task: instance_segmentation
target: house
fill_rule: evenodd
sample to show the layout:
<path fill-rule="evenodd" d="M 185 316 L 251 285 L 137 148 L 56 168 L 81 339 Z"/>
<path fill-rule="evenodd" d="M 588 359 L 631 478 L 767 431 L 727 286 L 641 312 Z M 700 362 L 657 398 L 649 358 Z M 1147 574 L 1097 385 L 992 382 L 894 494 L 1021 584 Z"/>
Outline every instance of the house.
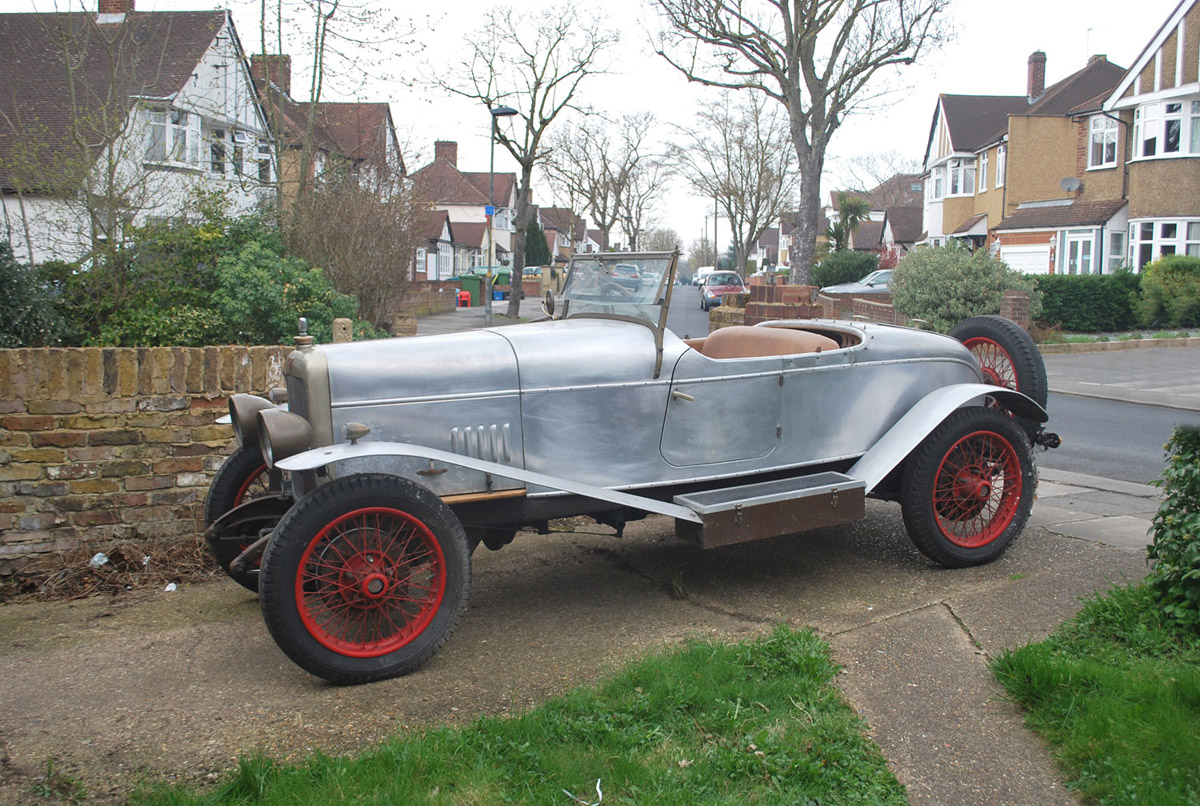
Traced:
<path fill-rule="evenodd" d="M 274 201 L 273 145 L 230 12 L 135 12 L 132 0 L 101 0 L 97 11 L 0 14 L 0 196 L 4 204 L 1 238 L 9 240 L 19 258 L 34 263 L 52 259 L 77 260 L 107 245 L 121 244 L 129 227 L 184 214 L 193 192 L 203 189 L 223 192 L 234 214 Z"/>
<path fill-rule="evenodd" d="M 880 243 L 885 249 L 894 251 L 901 257 L 917 243 L 924 240 L 923 221 L 923 211 L 920 205 L 911 206 L 891 206 L 886 208 L 881 226 Z"/>
<path fill-rule="evenodd" d="M 1038 50 L 1029 57 L 1025 96 L 939 96 L 925 155 L 927 175 L 922 242 L 938 245 L 953 239 L 966 242 L 973 248 L 986 248 L 1018 270 L 1030 273 L 1096 273 L 1114 270 L 1125 261 L 1126 207 L 1116 157 L 1115 123 L 1104 116 L 1101 105 L 1126 72 L 1102 55 L 1091 56 L 1084 67 L 1049 87 L 1045 85 L 1046 55 Z"/>
<path fill-rule="evenodd" d="M 1200 102 L 1200 1 L 1184 0 L 1179 3 L 1094 114 L 1086 120 L 1089 136 L 1086 170 L 1081 181 L 1091 183 L 1101 176 L 1116 188 L 1124 175 L 1127 210 L 1127 263 L 1136 269 L 1165 254 L 1200 255 Z"/>
<path fill-rule="evenodd" d="M 415 261 L 415 272 L 417 279 L 435 280 L 455 276 L 453 269 L 455 254 L 455 245 L 452 225 L 448 211 L 428 211 L 423 225 L 424 241 L 416 250 Z"/>
<path fill-rule="evenodd" d="M 435 153 L 433 162 L 412 173 L 411 178 L 435 209 L 448 212 L 448 219 L 456 229 L 461 224 L 487 224 L 486 212 L 490 199 L 494 199 L 496 208 L 492 229 L 495 240 L 497 261 L 500 266 L 510 260 L 515 229 L 515 213 L 517 186 L 515 173 L 462 172 L 457 166 L 458 144 L 452 141 L 439 141 L 434 143 Z M 458 271 L 485 265 L 488 246 L 485 232 L 478 247 L 471 246 L 465 253 L 466 265 L 458 267 Z M 445 279 L 453 275 L 454 267 L 448 266 L 435 277 L 426 275 L 423 279 Z"/>
<path fill-rule="evenodd" d="M 565 267 L 575 252 L 583 250 L 587 232 L 586 221 L 567 208 L 551 207 L 541 207 L 537 210 L 539 225 L 544 233 L 553 264 L 558 267 Z"/>
<path fill-rule="evenodd" d="M 780 234 L 780 227 L 770 227 L 763 231 L 756 243 L 753 250 L 747 257 L 749 261 L 753 261 L 759 269 L 769 266 L 778 265 Z"/>
<path fill-rule="evenodd" d="M 302 184 L 351 177 L 362 187 L 386 194 L 404 177 L 405 167 L 389 106 L 387 102 L 298 102 L 291 96 L 291 58 L 285 54 L 256 54 L 251 56 L 250 70 L 280 149 L 279 160 L 281 204 L 287 208 L 300 192 Z"/>

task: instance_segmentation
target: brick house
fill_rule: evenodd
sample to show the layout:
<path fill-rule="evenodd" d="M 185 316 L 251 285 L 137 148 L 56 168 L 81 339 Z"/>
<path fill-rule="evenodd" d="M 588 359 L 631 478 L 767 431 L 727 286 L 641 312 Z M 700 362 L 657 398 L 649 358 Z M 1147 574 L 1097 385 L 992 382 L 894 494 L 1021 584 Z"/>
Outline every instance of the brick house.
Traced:
<path fill-rule="evenodd" d="M 1111 174 L 1114 185 L 1123 178 L 1128 206 L 1127 263 L 1136 269 L 1166 253 L 1200 256 L 1200 106 L 1200 1 L 1184 0 L 1179 3 L 1089 121 L 1092 137 L 1085 180 L 1089 182 L 1097 168 Z M 1099 139 L 1116 144 L 1111 150 L 1098 151 Z"/>
<path fill-rule="evenodd" d="M 454 230 L 458 232 L 462 223 L 484 225 L 479 244 L 461 244 L 464 248 L 456 251 L 459 262 L 445 266 L 438 263 L 436 276 L 428 264 L 423 273 L 419 261 L 415 279 L 440 280 L 485 264 L 488 246 L 486 239 L 486 208 L 489 204 L 490 180 L 493 176 L 488 172 L 463 172 L 457 166 L 458 144 L 452 141 L 439 141 L 434 143 L 435 153 L 434 161 L 412 173 L 411 178 L 426 196 L 434 209 L 446 212 Z M 497 262 L 510 261 L 514 234 L 517 181 L 514 173 L 494 173 L 494 187 L 496 213 L 493 222 Z"/>
<path fill-rule="evenodd" d="M 291 58 L 284 54 L 254 54 L 250 61 L 251 74 L 268 115 L 271 128 L 280 145 L 279 163 L 281 204 L 286 208 L 299 192 L 304 164 L 305 145 L 311 138 L 305 183 L 335 177 L 353 177 L 364 187 L 387 193 L 405 175 L 405 167 L 389 106 L 387 102 L 299 102 L 291 96 Z"/>
<path fill-rule="evenodd" d="M 18 258 L 36 263 L 49 259 L 78 260 L 105 244 L 120 244 L 129 227 L 180 215 L 189 208 L 190 193 L 200 188 L 224 192 L 235 214 L 274 200 L 273 147 L 230 12 L 137 12 L 132 0 L 101 0 L 97 11 L 0 14 L 0 195 L 3 204 L 0 237 L 10 241 Z"/>

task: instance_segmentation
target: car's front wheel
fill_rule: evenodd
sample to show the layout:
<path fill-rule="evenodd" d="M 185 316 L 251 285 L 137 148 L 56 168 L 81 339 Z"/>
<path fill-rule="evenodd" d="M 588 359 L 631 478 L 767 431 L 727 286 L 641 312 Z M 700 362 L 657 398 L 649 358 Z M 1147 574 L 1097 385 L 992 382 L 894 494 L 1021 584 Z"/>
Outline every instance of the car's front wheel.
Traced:
<path fill-rule="evenodd" d="M 279 523 L 263 557 L 260 588 L 263 615 L 273 639 L 292 660 L 312 674 L 337 684 L 356 684 L 410 673 L 425 663 L 444 645 L 464 615 L 470 584 L 470 553 L 464 529 L 449 508 L 432 492 L 408 480 L 380 474 L 360 474 L 330 481 L 299 501 Z"/>
<path fill-rule="evenodd" d="M 901 500 L 904 522 L 912 542 L 927 557 L 947 567 L 963 567 L 988 563 L 1001 555 L 1024 528 L 1031 510 L 1036 490 L 1037 479 L 1031 446 L 1022 428 L 1003 412 L 983 407 L 957 409 L 922 442 L 909 458 L 903 474 Z"/>

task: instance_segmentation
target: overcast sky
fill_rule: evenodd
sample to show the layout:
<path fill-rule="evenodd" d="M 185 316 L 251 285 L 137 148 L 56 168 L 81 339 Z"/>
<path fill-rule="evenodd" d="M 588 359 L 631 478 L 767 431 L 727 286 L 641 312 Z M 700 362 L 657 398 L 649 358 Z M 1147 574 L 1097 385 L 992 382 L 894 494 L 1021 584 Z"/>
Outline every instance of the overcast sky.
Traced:
<path fill-rule="evenodd" d="M 834 136 L 822 186 L 823 193 L 849 182 L 842 161 L 855 154 L 895 151 L 918 162 L 923 156 L 938 93 L 1024 95 L 1029 54 L 1038 49 L 1047 53 L 1046 80 L 1047 86 L 1083 67 L 1091 54 L 1103 54 L 1121 67 L 1128 67 L 1179 2 L 1173 0 L 1010 0 L 1003 4 L 974 0 L 952 0 L 950 20 L 957 36 L 942 51 L 931 54 L 887 80 L 896 88 L 890 106 L 851 117 Z M 459 167 L 465 170 L 487 171 L 489 116 L 482 106 L 421 86 L 409 86 L 403 79 L 421 74 L 431 65 L 452 63 L 464 55 L 463 36 L 493 4 L 487 0 L 448 0 L 435 4 L 392 1 L 396 14 L 413 17 L 419 29 L 416 46 L 374 45 L 370 50 L 379 56 L 368 83 L 349 98 L 326 93 L 325 100 L 389 100 L 402 141 L 407 139 L 406 160 L 411 170 L 428 162 L 435 139 L 459 142 Z M 654 19 L 641 0 L 608 0 L 596 6 L 620 32 L 621 42 L 610 56 L 611 74 L 590 78 L 579 90 L 584 102 L 609 113 L 645 112 L 672 123 L 691 125 L 697 107 L 715 102 L 716 91 L 690 84 L 651 51 L 645 21 Z M 659 223 L 677 230 L 687 246 L 698 237 L 713 206 L 675 187 L 659 212 Z M 244 47 L 251 53 L 259 50 L 259 0 L 227 0 Z M 211 9 L 219 5 L 202 0 L 135 0 L 138 11 Z M 0 11 L 51 10 L 68 6 L 68 0 L 0 0 Z M 295 52 L 293 94 L 303 99 L 307 82 L 304 53 Z M 535 202 L 549 203 L 548 192 L 535 175 Z M 500 150 L 496 151 L 496 171 L 516 169 Z M 521 0 L 514 5 L 528 10 L 552 4 L 544 0 Z M 95 9 L 95 0 L 73 0 L 69 7 Z M 299 34 L 312 23 L 301 18 L 292 26 Z M 721 228 L 719 246 L 728 244 L 727 229 Z"/>

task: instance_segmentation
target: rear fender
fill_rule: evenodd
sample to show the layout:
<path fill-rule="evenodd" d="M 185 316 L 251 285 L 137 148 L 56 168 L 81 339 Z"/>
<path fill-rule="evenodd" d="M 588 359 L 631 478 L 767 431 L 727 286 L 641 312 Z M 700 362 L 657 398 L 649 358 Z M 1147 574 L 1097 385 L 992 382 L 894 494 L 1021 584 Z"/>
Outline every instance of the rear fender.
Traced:
<path fill-rule="evenodd" d="M 984 384 L 959 384 L 940 388 L 928 394 L 915 405 L 864 454 L 847 472 L 850 477 L 864 481 L 868 494 L 875 487 L 917 447 L 951 412 L 974 400 L 985 397 L 993 399 L 1002 407 L 1017 416 L 1038 423 L 1044 423 L 1048 418 L 1046 411 L 1036 402 L 1020 392 Z"/>

